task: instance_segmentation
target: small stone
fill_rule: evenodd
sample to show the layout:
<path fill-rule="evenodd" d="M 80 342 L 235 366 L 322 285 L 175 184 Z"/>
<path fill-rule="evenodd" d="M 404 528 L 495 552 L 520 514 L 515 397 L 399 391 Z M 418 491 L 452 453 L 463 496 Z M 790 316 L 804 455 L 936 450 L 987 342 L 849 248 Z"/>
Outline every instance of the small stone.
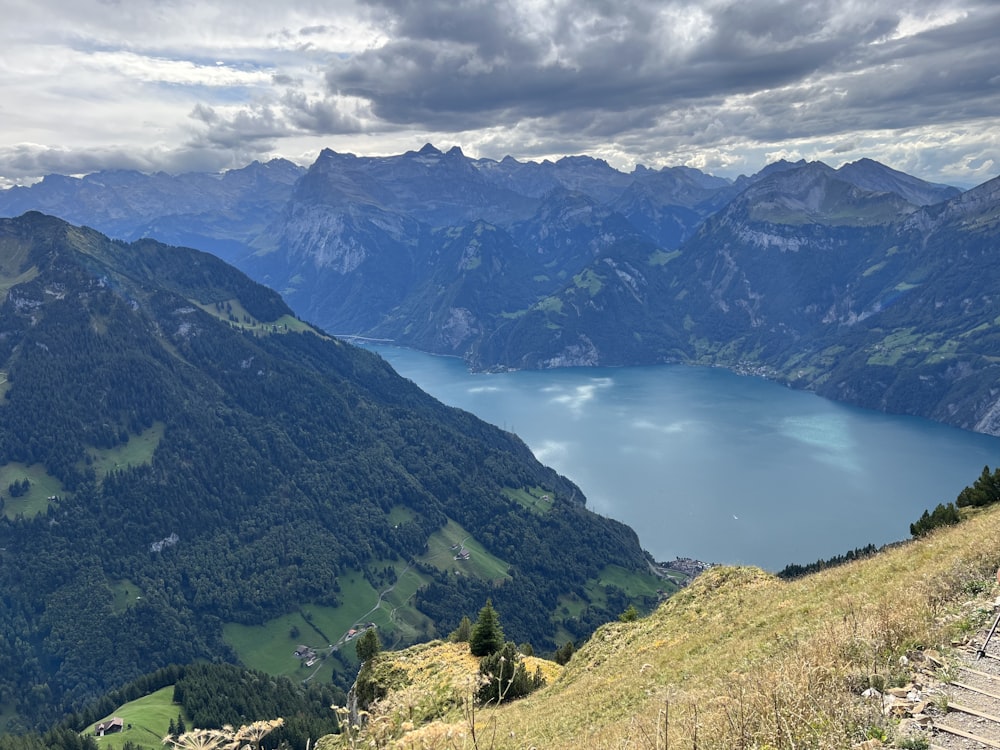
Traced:
<path fill-rule="evenodd" d="M 908 704 L 899 703 L 892 706 L 888 714 L 895 718 L 901 719 L 907 717 L 910 713 Z"/>
<path fill-rule="evenodd" d="M 934 666 L 940 668 L 946 666 L 938 651 L 932 650 L 928 650 L 924 652 L 925 660 L 929 661 Z"/>

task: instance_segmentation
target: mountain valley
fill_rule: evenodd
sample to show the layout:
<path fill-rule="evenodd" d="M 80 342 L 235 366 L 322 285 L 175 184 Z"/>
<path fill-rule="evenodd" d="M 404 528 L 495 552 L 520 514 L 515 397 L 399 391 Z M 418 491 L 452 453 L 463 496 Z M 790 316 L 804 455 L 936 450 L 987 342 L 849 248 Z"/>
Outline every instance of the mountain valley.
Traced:
<path fill-rule="evenodd" d="M 365 337 L 465 359 L 474 370 L 683 363 L 717 365 L 757 374 L 868 408 L 926 417 L 989 434 L 1000 434 L 1000 402 L 994 392 L 995 264 L 991 262 L 1000 212 L 996 180 L 965 192 L 917 179 L 865 158 L 835 169 L 819 162 L 776 162 L 752 176 L 728 182 L 689 168 L 637 169 L 628 175 L 585 155 L 541 163 L 467 158 L 457 147 L 443 153 L 430 144 L 395 157 L 362 157 L 325 150 L 307 171 L 282 161 L 247 166 L 211 180 L 199 175 L 96 174 L 75 180 L 54 177 L 0 194 L 0 214 L 14 215 L 28 208 L 50 211 L 125 239 L 153 235 L 215 252 L 282 294 L 295 313 L 335 335 Z M 191 205 L 194 189 L 210 196 L 196 215 Z"/>
<path fill-rule="evenodd" d="M 716 571 L 682 597 L 656 608 L 686 577 L 661 577 L 631 528 L 588 511 L 580 488 L 538 462 L 519 437 L 431 399 L 376 356 L 346 343 L 355 336 L 463 358 L 471 369 L 491 370 L 674 363 L 712 365 L 765 377 L 833 399 L 1000 436 L 998 267 L 993 258 L 1000 226 L 1000 177 L 966 191 L 930 184 L 867 159 L 842 166 L 779 162 L 732 182 L 686 168 L 620 172 L 589 156 L 540 163 L 475 159 L 429 146 L 399 156 L 371 158 L 324 151 L 308 169 L 278 160 L 216 175 L 97 173 L 80 178 L 57 177 L 0 193 L 0 333 L 0 628 L 0 714 L 8 731 L 46 728 L 112 690 L 174 664 L 233 662 L 302 682 L 348 687 L 359 663 L 349 639 L 373 625 L 392 649 L 445 636 L 489 597 L 499 607 L 509 637 L 549 655 L 569 641 L 577 644 L 633 606 L 653 614 L 638 627 L 606 625 L 549 693 L 587 704 L 547 728 L 537 715 L 556 713 L 545 701 L 513 707 L 504 727 L 530 727 L 545 746 L 574 745 L 594 726 L 607 743 L 625 742 L 612 713 L 591 703 L 613 681 L 601 643 L 651 656 L 627 668 L 662 673 L 654 685 L 634 676 L 624 689 L 638 732 L 653 731 L 654 700 L 719 707 L 706 693 L 679 687 L 671 663 L 717 591 L 740 602 L 766 594 L 764 608 L 787 606 L 764 573 Z M 861 600 L 867 627 L 880 628 L 878 606 L 847 584 L 833 583 L 839 613 Z M 960 583 L 946 583 L 948 606 L 996 560 L 978 546 Z M 877 659 L 898 659 L 901 640 L 945 633 L 900 627 L 892 646 L 859 639 Z M 900 553 L 870 565 L 879 581 L 906 558 Z M 759 654 L 731 645 L 752 673 Z M 752 609 L 743 627 L 766 629 Z M 694 674 L 716 674 L 694 657 Z M 928 552 L 942 581 L 941 553 Z M 995 525 L 977 520 L 988 542 Z M 842 686 L 858 679 L 853 661 Z"/>
<path fill-rule="evenodd" d="M 128 244 L 40 213 L 0 221 L 0 276 L 5 294 L 0 313 L 2 515 L 0 519 L 0 641 L 0 690 L 9 728 L 45 726 L 55 717 L 154 669 L 197 660 L 240 661 L 304 679 L 348 679 L 357 661 L 340 638 L 359 623 L 375 622 L 386 645 L 412 643 L 447 632 L 490 596 L 509 612 L 509 634 L 548 650 L 586 634 L 633 603 L 646 610 L 677 584 L 655 577 L 632 529 L 588 511 L 578 487 L 537 462 L 520 439 L 432 399 L 374 355 L 332 338 L 298 319 L 277 295 L 209 254 L 143 240 Z M 314 650 L 320 664 L 312 671 L 292 653 L 300 643 Z"/>

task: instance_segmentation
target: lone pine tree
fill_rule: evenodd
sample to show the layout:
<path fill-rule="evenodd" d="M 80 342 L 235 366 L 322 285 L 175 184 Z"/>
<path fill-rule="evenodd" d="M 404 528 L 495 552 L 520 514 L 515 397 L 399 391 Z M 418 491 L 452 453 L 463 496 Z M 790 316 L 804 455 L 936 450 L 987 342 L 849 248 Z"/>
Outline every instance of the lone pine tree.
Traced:
<path fill-rule="evenodd" d="M 493 608 L 491 600 L 487 599 L 485 606 L 480 611 L 477 620 L 469 637 L 470 651 L 473 656 L 484 656 L 495 653 L 504 646 L 504 635 L 497 612 Z"/>

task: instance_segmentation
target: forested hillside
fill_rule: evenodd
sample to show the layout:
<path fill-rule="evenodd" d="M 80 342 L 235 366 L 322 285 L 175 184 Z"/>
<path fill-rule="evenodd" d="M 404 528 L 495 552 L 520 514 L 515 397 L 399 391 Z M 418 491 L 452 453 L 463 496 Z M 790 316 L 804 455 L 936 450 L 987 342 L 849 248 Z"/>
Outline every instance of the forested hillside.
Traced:
<path fill-rule="evenodd" d="M 296 319 L 278 296 L 209 255 L 147 241 L 126 244 L 37 213 L 0 222 L 0 393 L 0 488 L 4 505 L 0 526 L 0 696 L 11 727 L 41 726 L 73 707 L 158 667 L 200 659 L 234 661 L 242 655 L 227 634 L 240 625 L 261 625 L 306 608 L 336 612 L 382 590 L 403 573 L 416 577 L 407 615 L 383 621 L 383 638 L 406 642 L 449 630 L 490 596 L 506 611 L 510 636 L 548 649 L 617 615 L 626 596 L 597 585 L 608 565 L 645 575 L 648 561 L 631 529 L 587 511 L 577 487 L 538 463 L 520 439 L 428 397 L 376 356 L 330 338 Z M 451 556 L 434 555 L 445 529 L 456 527 L 497 563 L 499 575 L 459 574 Z M 289 639 L 279 648 L 289 660 L 297 642 Z"/>
<path fill-rule="evenodd" d="M 456 147 L 444 152 L 430 145 L 394 156 L 368 157 L 324 149 L 306 171 L 280 160 L 215 175 L 152 175 L 112 172 L 77 178 L 53 176 L 33 186 L 0 191 L 0 216 L 32 207 L 90 223 L 122 238 L 162 236 L 217 253 L 281 294 L 297 312 L 336 334 L 383 339 L 425 351 L 460 356 L 474 369 L 682 363 L 709 364 L 762 375 L 839 400 L 886 411 L 919 415 L 976 431 L 1000 435 L 993 339 L 998 317 L 994 297 L 1000 193 L 996 179 L 967 191 L 927 182 L 866 158 L 834 168 L 821 162 L 774 162 L 756 174 L 727 181 L 687 167 L 618 171 L 602 160 L 579 155 L 542 163 L 468 158 Z"/>

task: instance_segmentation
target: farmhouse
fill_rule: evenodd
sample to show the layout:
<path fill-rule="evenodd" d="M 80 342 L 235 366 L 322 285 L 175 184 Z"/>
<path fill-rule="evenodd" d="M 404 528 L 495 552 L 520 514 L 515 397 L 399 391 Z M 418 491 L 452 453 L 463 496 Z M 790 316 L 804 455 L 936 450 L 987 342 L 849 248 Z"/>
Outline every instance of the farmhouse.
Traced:
<path fill-rule="evenodd" d="M 301 659 L 307 659 L 315 656 L 314 649 L 308 646 L 304 645 L 299 645 L 295 651 L 294 656 Z"/>
<path fill-rule="evenodd" d="M 95 736 L 102 737 L 108 734 L 120 732 L 124 729 L 123 719 L 118 717 L 113 717 L 113 718 L 103 721 L 95 725 L 94 730 Z"/>

